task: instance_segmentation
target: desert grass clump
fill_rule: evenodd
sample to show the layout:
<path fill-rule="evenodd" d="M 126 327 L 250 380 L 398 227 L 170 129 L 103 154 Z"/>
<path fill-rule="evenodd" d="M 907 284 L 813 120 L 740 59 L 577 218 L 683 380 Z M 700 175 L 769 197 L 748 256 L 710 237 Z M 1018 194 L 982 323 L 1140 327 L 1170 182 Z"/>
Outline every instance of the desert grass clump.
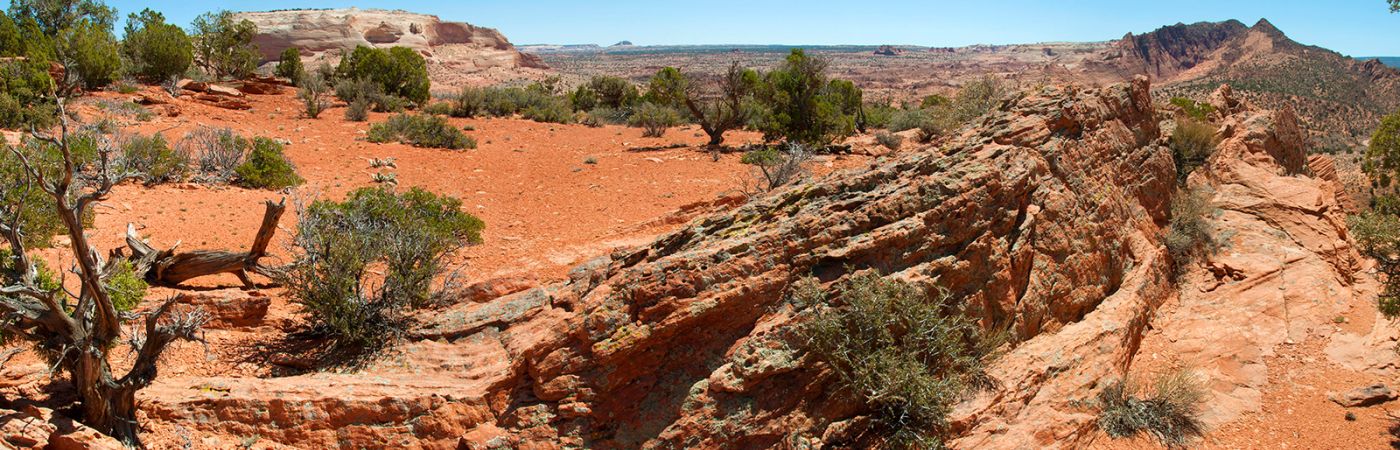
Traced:
<path fill-rule="evenodd" d="M 448 123 L 444 118 L 438 116 L 398 114 L 383 122 L 374 124 L 368 132 L 368 141 L 378 143 L 399 142 L 418 147 L 452 149 L 474 149 L 477 145 L 476 141 Z"/>
<path fill-rule="evenodd" d="M 251 151 L 245 161 L 235 169 L 239 184 L 246 187 L 258 189 L 281 189 L 301 185 L 305 180 L 297 174 L 293 165 L 285 156 L 282 145 L 271 139 L 263 137 L 257 137 L 251 140 Z"/>
<path fill-rule="evenodd" d="M 1218 142 L 1215 127 L 1207 123 L 1190 120 L 1183 120 L 1178 122 L 1176 127 L 1171 136 L 1169 144 L 1172 150 L 1177 169 L 1178 183 L 1184 183 L 1188 175 L 1197 168 L 1204 164 L 1214 150 Z"/>
<path fill-rule="evenodd" d="M 811 354 L 832 368 L 841 387 L 859 397 L 877 426 L 878 440 L 891 448 L 940 448 L 951 429 L 947 417 L 955 403 L 987 382 L 983 370 L 985 362 L 1000 344 L 1000 340 L 989 337 L 975 321 L 957 308 L 947 292 L 939 288 L 928 291 L 912 284 L 887 279 L 869 271 L 855 275 L 830 292 L 811 288 L 815 281 L 805 281 L 806 288 L 793 289 L 796 304 L 813 306 L 815 313 L 803 330 Z"/>
<path fill-rule="evenodd" d="M 875 138 L 876 142 L 882 146 L 890 150 L 897 150 L 902 146 L 903 140 L 902 136 L 885 131 L 876 132 Z"/>
<path fill-rule="evenodd" d="M 1098 396 L 1098 402 L 1101 409 L 1098 421 L 1099 427 L 1112 437 L 1121 438 L 1147 433 L 1167 447 L 1182 447 L 1192 439 L 1203 436 L 1204 426 L 1200 419 L 1201 407 L 1207 394 L 1201 383 L 1187 370 L 1168 372 L 1157 377 L 1150 392 L 1146 392 L 1127 382 L 1116 382 L 1103 389 Z"/>
<path fill-rule="evenodd" d="M 282 278 L 294 301 L 303 307 L 314 332 L 330 339 L 335 347 L 346 350 L 372 349 L 390 340 L 401 332 L 406 308 L 424 306 L 432 297 L 432 279 L 442 272 L 445 256 L 463 245 L 480 242 L 484 222 L 462 211 L 460 200 L 415 188 L 402 193 L 383 187 L 357 189 L 343 202 L 319 200 L 300 211 L 298 232 L 293 241 L 300 254 Z"/>

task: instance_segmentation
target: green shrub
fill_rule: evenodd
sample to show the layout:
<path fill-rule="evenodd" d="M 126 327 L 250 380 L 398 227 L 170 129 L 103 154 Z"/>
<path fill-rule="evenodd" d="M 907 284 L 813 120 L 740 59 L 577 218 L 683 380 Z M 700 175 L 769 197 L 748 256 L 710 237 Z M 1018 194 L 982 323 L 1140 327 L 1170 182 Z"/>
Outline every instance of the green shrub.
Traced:
<path fill-rule="evenodd" d="M 295 171 L 295 167 L 284 155 L 282 145 L 266 137 L 257 137 L 251 140 L 251 151 L 244 162 L 235 169 L 239 184 L 245 187 L 260 189 L 280 189 L 301 185 L 304 181 Z"/>
<path fill-rule="evenodd" d="M 763 116 L 760 129 L 769 141 L 781 139 L 821 148 L 835 140 L 851 135 L 855 130 L 855 117 L 844 112 L 845 97 L 832 94 L 827 76 L 828 63 L 825 59 L 809 56 L 802 49 L 793 49 L 781 66 L 767 73 L 758 95 L 770 113 Z"/>
<path fill-rule="evenodd" d="M 299 84 L 307 74 L 303 65 L 299 48 L 295 47 L 289 47 L 281 53 L 279 62 L 276 67 L 274 72 L 277 76 L 289 79 L 294 83 Z"/>
<path fill-rule="evenodd" d="M 567 101 L 562 98 L 556 97 L 546 97 L 545 100 L 541 101 L 526 108 L 522 113 L 522 117 L 526 119 L 544 123 L 572 123 L 574 116 Z"/>
<path fill-rule="evenodd" d="M 384 343 L 401 332 L 403 309 L 425 305 L 431 299 L 432 278 L 441 272 L 444 257 L 461 245 L 479 242 L 484 223 L 461 210 L 461 200 L 435 194 L 416 188 L 401 194 L 382 188 L 362 188 L 351 193 L 344 202 L 317 201 L 299 213 L 299 230 L 293 241 L 302 253 L 286 272 L 283 281 L 295 302 L 300 304 L 316 330 L 332 338 L 335 346 L 346 348 L 371 348 Z M 382 267 L 383 277 L 371 276 L 371 266 Z"/>
<path fill-rule="evenodd" d="M 932 94 L 922 98 L 920 105 L 920 109 L 928 109 L 946 106 L 952 102 L 948 98 L 938 94 Z"/>
<path fill-rule="evenodd" d="M 365 77 L 357 79 L 342 79 L 335 84 L 335 95 L 348 103 L 353 103 L 357 100 L 362 100 L 368 103 L 375 112 L 400 112 L 405 109 L 407 101 L 402 98 L 385 93 L 379 85 Z"/>
<path fill-rule="evenodd" d="M 426 104 L 430 97 L 430 83 L 424 58 L 415 50 L 405 47 L 395 47 L 384 49 L 359 46 L 349 55 L 344 58 L 336 70 L 340 79 L 370 80 L 385 94 L 406 99 L 419 105 Z"/>
<path fill-rule="evenodd" d="M 131 73 L 149 82 L 158 83 L 179 77 L 188 70 L 193 60 L 193 45 L 188 35 L 178 26 L 166 23 L 162 14 L 145 8 L 140 14 L 131 14 L 128 19 L 122 45 L 123 50 L 131 64 Z"/>
<path fill-rule="evenodd" d="M 456 149 L 476 148 L 475 140 L 453 127 L 442 116 L 398 114 L 384 122 L 373 124 L 367 136 L 370 142 L 380 143 L 396 141 L 418 147 Z"/>
<path fill-rule="evenodd" d="M 886 102 L 874 102 L 872 103 L 867 103 L 864 107 L 867 127 L 879 129 L 889 129 L 895 116 L 900 110 L 891 106 Z"/>
<path fill-rule="evenodd" d="M 1002 341 L 987 337 L 977 323 L 958 309 L 946 291 L 936 287 L 931 294 L 918 287 L 867 272 L 853 276 L 830 294 L 814 286 L 816 281 L 806 279 L 793 293 L 794 299 L 801 305 L 817 305 L 813 316 L 803 329 L 811 355 L 830 366 L 842 387 L 860 398 L 876 423 L 886 445 L 893 448 L 941 448 L 950 430 L 947 418 L 954 404 L 985 383 L 984 363 Z"/>
<path fill-rule="evenodd" d="M 28 60 L 0 61 L 0 128 L 19 129 L 35 126 L 42 129 L 54 124 L 57 118 L 56 106 L 48 96 L 55 84 L 48 71 L 47 62 Z"/>
<path fill-rule="evenodd" d="M 66 43 L 67 48 L 61 50 L 72 58 L 72 63 L 68 70 L 70 79 L 75 77 L 85 89 L 96 90 L 111 83 L 119 76 L 121 68 L 120 48 L 110 28 L 86 20 L 78 22 Z"/>
<path fill-rule="evenodd" d="M 1098 422 L 1099 427 L 1109 435 L 1116 438 L 1129 437 L 1148 432 L 1166 447 L 1182 447 L 1192 439 L 1203 435 L 1204 425 L 1200 419 L 1201 407 L 1207 394 L 1200 382 L 1187 371 L 1178 371 L 1159 376 L 1155 381 L 1153 392 L 1145 393 L 1128 383 L 1120 382 L 1109 385 L 1099 393 L 1098 400 L 1101 410 Z"/>
<path fill-rule="evenodd" d="M 1170 99 L 1170 103 L 1180 108 L 1185 115 L 1193 120 L 1203 122 L 1207 120 L 1210 114 L 1215 111 L 1214 106 L 1183 97 L 1174 97 Z"/>
<path fill-rule="evenodd" d="M 636 86 L 624 79 L 612 76 L 601 75 L 592 77 L 586 86 L 589 94 L 593 99 L 594 105 L 580 110 L 590 110 L 596 107 L 604 107 L 617 109 L 634 106 L 640 102 L 641 97 Z M 579 103 L 574 103 L 575 108 L 579 107 Z"/>
<path fill-rule="evenodd" d="M 1210 124 L 1188 120 L 1179 121 L 1171 136 L 1169 145 L 1172 149 L 1177 172 L 1178 183 L 1184 183 L 1190 173 L 1203 164 L 1213 152 L 1217 143 L 1216 128 Z"/>
<path fill-rule="evenodd" d="M 631 125 L 645 129 L 642 136 L 651 137 L 662 137 L 668 128 L 681 124 L 681 115 L 672 108 L 647 102 L 637 109 L 630 119 Z"/>
<path fill-rule="evenodd" d="M 1389 318 L 1400 316 L 1400 219 L 1389 205 L 1384 207 L 1376 208 L 1348 218 L 1348 228 L 1362 253 L 1375 259 L 1378 265 L 1378 270 L 1382 275 L 1383 288 L 1377 300 L 1378 309 Z M 1394 199 L 1389 196 L 1382 196 L 1381 204 L 1394 204 Z"/>
<path fill-rule="evenodd" d="M 132 263 L 126 260 L 121 260 L 112 265 L 112 270 L 104 281 L 109 295 L 115 308 L 119 312 L 130 312 L 143 301 L 148 287 L 142 276 L 135 273 Z"/>
<path fill-rule="evenodd" d="M 426 114 L 442 116 L 450 116 L 453 110 L 452 104 L 447 102 L 439 102 L 430 104 L 423 108 L 423 112 Z"/>
<path fill-rule="evenodd" d="M 1372 187 L 1384 193 L 1394 193 L 1397 183 L 1400 178 L 1400 110 L 1382 118 L 1381 122 L 1372 135 L 1365 153 L 1363 164 L 1363 170 L 1370 178 Z"/>
<path fill-rule="evenodd" d="M 261 57 L 252 41 L 257 34 L 257 27 L 250 20 L 235 20 L 234 14 L 226 10 L 216 12 L 207 12 L 196 17 L 192 23 L 195 60 L 204 68 L 205 72 L 219 78 L 245 78 L 253 73 Z"/>
<path fill-rule="evenodd" d="M 484 113 L 487 95 L 486 90 L 478 87 L 465 87 L 460 91 L 458 95 L 451 100 L 452 109 L 449 115 L 455 117 L 472 118 Z"/>
<path fill-rule="evenodd" d="M 1170 222 L 1164 240 L 1178 274 L 1183 273 L 1186 268 L 1199 257 L 1215 251 L 1218 246 L 1214 237 L 1214 229 L 1209 220 L 1212 210 L 1208 194 L 1198 189 L 1178 189 L 1172 200 Z"/>
<path fill-rule="evenodd" d="M 17 150 L 34 167 L 50 180 L 58 179 L 61 174 L 64 160 L 61 151 L 53 145 L 27 138 L 19 143 L 9 143 L 0 138 L 0 205 L 11 205 L 22 204 L 31 206 L 22 209 L 19 214 L 19 224 L 24 245 L 34 248 L 48 248 L 53 238 L 68 231 L 56 210 L 51 197 L 37 186 L 27 183 L 29 178 L 21 160 L 11 149 Z M 69 134 L 69 144 L 75 173 L 83 177 L 90 176 L 98 159 L 99 138 L 86 130 L 80 130 Z M 89 226 L 95 217 L 94 208 L 88 208 L 81 219 L 84 226 Z"/>
<path fill-rule="evenodd" d="M 886 131 L 883 131 L 876 133 L 875 138 L 877 143 L 891 150 L 898 150 L 901 146 L 903 142 L 903 137 Z"/>
<path fill-rule="evenodd" d="M 141 174 L 145 183 L 149 185 L 182 180 L 189 172 L 189 155 L 173 150 L 162 134 L 158 133 L 149 136 L 135 135 L 128 139 L 122 147 L 120 163 L 123 170 Z"/>

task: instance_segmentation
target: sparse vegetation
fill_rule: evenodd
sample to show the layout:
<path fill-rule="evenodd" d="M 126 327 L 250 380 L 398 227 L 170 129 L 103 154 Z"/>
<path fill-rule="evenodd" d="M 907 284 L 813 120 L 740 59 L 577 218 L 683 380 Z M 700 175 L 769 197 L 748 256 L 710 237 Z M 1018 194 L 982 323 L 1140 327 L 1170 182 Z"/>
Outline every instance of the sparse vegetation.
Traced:
<path fill-rule="evenodd" d="M 1150 392 L 1146 392 L 1127 382 L 1117 382 L 1106 387 L 1098 394 L 1098 402 L 1101 410 L 1098 422 L 1099 427 L 1112 437 L 1121 438 L 1147 433 L 1167 447 L 1182 447 L 1191 440 L 1203 435 L 1204 426 L 1200 418 L 1200 411 L 1207 394 L 1201 383 L 1189 371 L 1175 371 L 1158 376 Z"/>
<path fill-rule="evenodd" d="M 886 131 L 882 131 L 875 134 L 876 142 L 890 150 L 898 150 L 902 145 L 903 141 L 903 137 Z"/>
<path fill-rule="evenodd" d="M 1189 98 L 1181 97 L 1173 97 L 1169 100 L 1171 104 L 1180 108 L 1185 115 L 1191 119 L 1200 122 L 1206 121 L 1215 110 L 1214 106 L 1207 103 L 1198 102 Z"/>
<path fill-rule="evenodd" d="M 281 189 L 301 185 L 304 181 L 295 171 L 294 167 L 284 154 L 282 145 L 266 137 L 257 137 L 251 140 L 251 149 L 245 161 L 235 169 L 239 185 L 257 189 Z"/>
<path fill-rule="evenodd" d="M 368 138 L 370 142 L 380 143 L 397 141 L 418 147 L 452 149 L 463 149 L 476 148 L 476 141 L 451 125 L 442 116 L 398 114 L 383 122 L 374 124 L 369 131 Z"/>
<path fill-rule="evenodd" d="M 868 271 L 855 275 L 830 292 L 821 291 L 814 280 L 804 280 L 792 294 L 798 303 L 815 307 L 815 314 L 803 329 L 811 354 L 832 368 L 841 386 L 861 399 L 877 425 L 884 445 L 893 448 L 940 448 L 951 429 L 946 417 L 955 403 L 986 382 L 983 373 L 984 362 L 1000 344 L 1001 340 L 988 337 L 974 320 L 959 310 L 946 291 L 934 286 L 931 292 L 917 286 L 883 278 Z"/>
<path fill-rule="evenodd" d="M 1178 122 L 1176 127 L 1171 136 L 1170 143 L 1177 171 L 1178 183 L 1184 183 L 1190 173 L 1205 163 L 1214 150 L 1217 143 L 1216 128 L 1212 125 L 1191 120 L 1183 120 Z"/>
<path fill-rule="evenodd" d="M 293 299 L 303 307 L 315 330 L 333 340 L 335 346 L 351 349 L 373 348 L 387 342 L 401 331 L 403 314 L 407 308 L 425 305 L 430 300 L 432 279 L 441 271 L 444 256 L 462 245 L 479 242 L 484 223 L 460 210 L 460 200 L 435 194 L 416 188 L 400 194 L 386 188 L 362 188 L 351 193 L 344 202 L 317 201 L 299 212 L 299 230 L 293 241 L 301 253 L 283 280 Z M 374 276 L 370 266 L 383 267 L 383 276 Z"/>

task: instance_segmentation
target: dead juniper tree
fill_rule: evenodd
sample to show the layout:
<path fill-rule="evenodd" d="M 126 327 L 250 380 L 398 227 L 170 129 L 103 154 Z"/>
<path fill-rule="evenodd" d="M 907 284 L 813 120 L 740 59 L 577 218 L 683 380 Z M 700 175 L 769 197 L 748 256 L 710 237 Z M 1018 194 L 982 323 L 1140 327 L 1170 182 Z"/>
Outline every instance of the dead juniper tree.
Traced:
<path fill-rule="evenodd" d="M 31 129 L 31 136 L 23 145 L 7 145 L 4 150 L 13 161 L 19 175 L 0 180 L 0 188 L 43 195 L 16 195 L 0 197 L 14 200 L 0 204 L 0 234 L 8 246 L 10 260 L 1 265 L 10 269 L 0 271 L 0 328 L 7 336 L 29 342 L 52 363 L 57 372 L 66 375 L 77 392 L 81 422 L 132 446 L 139 446 L 135 392 L 151 384 L 157 374 L 157 362 L 164 349 L 175 340 L 200 340 L 197 331 L 208 318 L 203 311 L 177 308 L 173 298 L 148 313 L 121 317 L 113 302 L 106 280 L 121 257 L 115 253 L 105 261 L 91 244 L 83 229 L 83 216 L 98 202 L 106 200 L 114 186 L 138 174 L 118 172 L 116 144 L 108 140 L 86 141 L 71 132 L 62 97 L 57 101 L 60 125 L 56 135 Z M 69 272 L 76 275 L 79 287 L 76 293 L 59 283 L 45 282 L 35 261 L 26 251 L 25 218 L 35 209 L 58 215 L 75 262 Z M 120 378 L 113 374 L 108 355 L 123 335 L 123 319 L 142 319 L 127 335 L 135 356 L 130 370 Z M 87 152 L 95 146 L 95 155 Z"/>

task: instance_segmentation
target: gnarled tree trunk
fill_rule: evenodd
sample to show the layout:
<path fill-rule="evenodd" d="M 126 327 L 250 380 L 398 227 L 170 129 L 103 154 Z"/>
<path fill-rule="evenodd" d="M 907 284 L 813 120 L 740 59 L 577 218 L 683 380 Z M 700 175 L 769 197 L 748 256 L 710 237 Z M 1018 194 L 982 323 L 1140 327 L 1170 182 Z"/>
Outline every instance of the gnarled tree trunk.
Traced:
<path fill-rule="evenodd" d="M 246 290 L 256 287 L 248 277 L 249 271 L 272 278 L 277 270 L 260 264 L 275 233 L 278 222 L 285 211 L 285 199 L 279 202 L 267 201 L 263 219 L 252 245 L 247 252 L 237 252 L 202 250 L 180 253 L 175 253 L 176 246 L 166 250 L 157 250 L 141 240 L 132 226 L 128 226 L 126 241 L 133 253 L 131 260 L 135 262 L 137 272 L 146 274 L 147 280 L 164 285 L 176 285 L 193 278 L 223 273 L 232 273 L 238 277 Z"/>

